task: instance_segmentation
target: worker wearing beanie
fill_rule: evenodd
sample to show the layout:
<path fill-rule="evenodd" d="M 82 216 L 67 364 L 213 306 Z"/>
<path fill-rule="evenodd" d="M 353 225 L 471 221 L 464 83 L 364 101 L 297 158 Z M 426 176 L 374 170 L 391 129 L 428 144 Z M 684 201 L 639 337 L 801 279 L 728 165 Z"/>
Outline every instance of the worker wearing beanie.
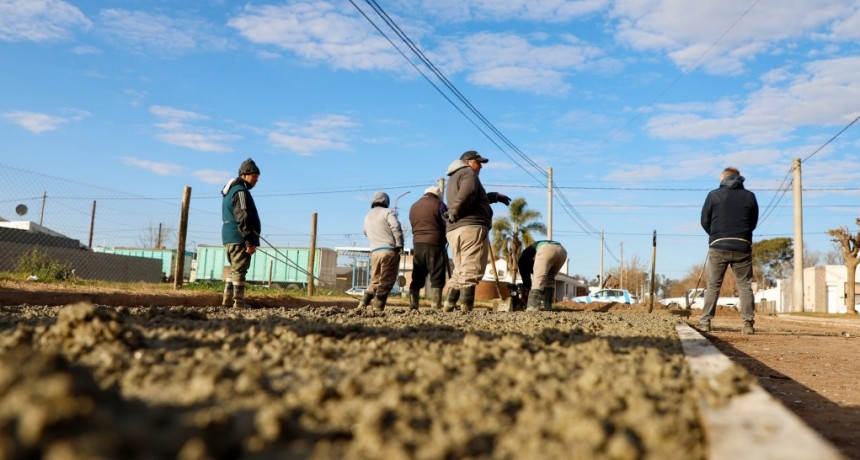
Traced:
<path fill-rule="evenodd" d="M 222 303 L 222 307 L 244 307 L 245 278 L 251 262 L 251 258 L 260 244 L 261 222 L 253 199 L 249 191 L 257 184 L 260 174 L 259 168 L 252 159 L 248 158 L 240 165 L 237 177 L 230 180 L 222 190 L 222 240 L 230 267 L 230 273 L 225 282 Z"/>

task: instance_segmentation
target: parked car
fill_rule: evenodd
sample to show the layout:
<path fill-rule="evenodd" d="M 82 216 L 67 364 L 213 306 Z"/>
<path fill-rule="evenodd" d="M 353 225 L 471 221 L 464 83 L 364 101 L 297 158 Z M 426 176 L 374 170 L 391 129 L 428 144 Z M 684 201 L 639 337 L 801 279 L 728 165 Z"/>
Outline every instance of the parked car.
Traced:
<path fill-rule="evenodd" d="M 618 303 L 629 304 L 634 303 L 632 299 L 634 297 L 625 289 L 602 289 L 588 295 L 575 297 L 573 298 L 573 302 L 578 303 L 590 303 L 594 302 L 611 303 Z"/>
<path fill-rule="evenodd" d="M 691 309 L 689 308 L 702 309 L 704 304 L 705 289 L 690 289 L 686 291 L 684 296 L 660 299 L 658 302 L 665 307 L 670 308 Z M 717 305 L 728 307 L 739 307 L 740 302 L 738 297 L 734 297 L 720 296 L 717 301 Z"/>

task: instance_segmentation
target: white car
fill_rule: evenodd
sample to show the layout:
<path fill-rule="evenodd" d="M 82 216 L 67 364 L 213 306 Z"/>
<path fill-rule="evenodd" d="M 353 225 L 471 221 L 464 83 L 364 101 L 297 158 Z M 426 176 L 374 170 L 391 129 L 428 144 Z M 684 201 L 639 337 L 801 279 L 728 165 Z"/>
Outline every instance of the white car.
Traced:
<path fill-rule="evenodd" d="M 590 303 L 594 302 L 609 303 L 618 303 L 629 304 L 633 303 L 632 296 L 627 289 L 602 289 L 588 295 L 575 297 L 572 302 L 581 303 Z"/>

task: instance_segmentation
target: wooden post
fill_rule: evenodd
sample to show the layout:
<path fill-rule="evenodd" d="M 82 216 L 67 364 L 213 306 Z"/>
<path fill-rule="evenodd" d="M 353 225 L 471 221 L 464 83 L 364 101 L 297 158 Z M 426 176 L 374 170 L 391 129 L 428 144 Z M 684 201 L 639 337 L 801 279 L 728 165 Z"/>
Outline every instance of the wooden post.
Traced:
<path fill-rule="evenodd" d="M 182 287 L 184 278 L 184 261 L 188 222 L 188 218 L 191 194 L 191 186 L 185 186 L 183 195 L 177 242 L 175 270 L 174 273 L 174 288 L 179 289 Z M 159 229 L 159 244 L 161 239 L 161 223 Z"/>
<path fill-rule="evenodd" d="M 89 235 L 88 245 L 92 250 L 92 245 L 94 229 L 94 223 L 96 208 L 96 200 L 94 200 L 92 209 L 91 220 Z"/>
<path fill-rule="evenodd" d="M 655 274 L 656 252 L 656 230 L 653 231 L 652 248 L 652 257 L 651 272 L 650 295 L 650 300 L 648 312 L 652 312 L 654 304 L 655 298 Z"/>
<path fill-rule="evenodd" d="M 317 222 L 317 213 L 312 213 L 312 224 L 308 263 L 308 267 L 307 271 L 308 273 L 307 284 L 307 296 L 314 296 L 314 272 L 315 258 L 316 244 Z"/>

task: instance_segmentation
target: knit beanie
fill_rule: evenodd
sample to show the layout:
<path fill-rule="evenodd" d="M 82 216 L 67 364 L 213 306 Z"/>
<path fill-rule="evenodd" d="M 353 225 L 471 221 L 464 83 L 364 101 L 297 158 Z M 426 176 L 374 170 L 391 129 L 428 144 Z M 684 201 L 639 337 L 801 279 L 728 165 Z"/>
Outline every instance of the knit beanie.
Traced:
<path fill-rule="evenodd" d="M 250 157 L 249 159 L 244 160 L 240 166 L 238 171 L 240 176 L 247 174 L 260 174 L 260 170 L 254 161 Z"/>

